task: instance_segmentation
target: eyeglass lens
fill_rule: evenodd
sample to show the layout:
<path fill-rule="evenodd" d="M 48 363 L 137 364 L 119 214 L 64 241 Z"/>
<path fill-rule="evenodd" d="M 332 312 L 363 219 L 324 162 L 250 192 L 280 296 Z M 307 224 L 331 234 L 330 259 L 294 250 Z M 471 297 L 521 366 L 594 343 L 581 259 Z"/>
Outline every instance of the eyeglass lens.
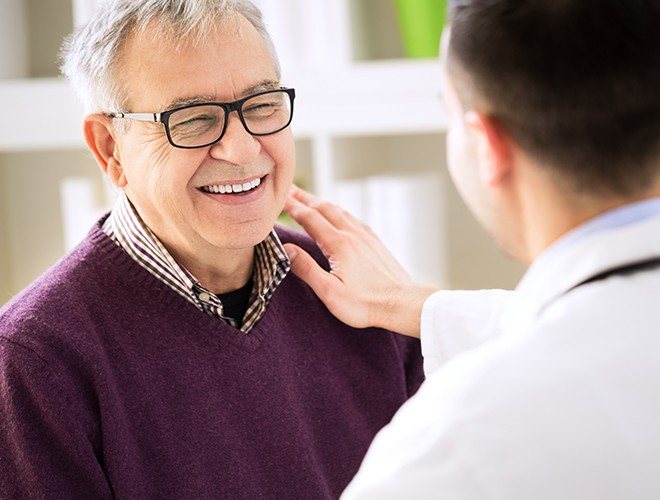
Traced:
<path fill-rule="evenodd" d="M 168 124 L 172 142 L 178 146 L 189 147 L 201 146 L 215 142 L 221 137 L 225 123 L 225 108 L 215 105 L 196 105 L 173 112 L 170 116 Z M 245 126 L 248 132 L 254 135 L 265 135 L 277 132 L 287 126 L 291 118 L 291 98 L 285 91 L 276 91 L 254 96 L 243 102 L 241 110 Z"/>

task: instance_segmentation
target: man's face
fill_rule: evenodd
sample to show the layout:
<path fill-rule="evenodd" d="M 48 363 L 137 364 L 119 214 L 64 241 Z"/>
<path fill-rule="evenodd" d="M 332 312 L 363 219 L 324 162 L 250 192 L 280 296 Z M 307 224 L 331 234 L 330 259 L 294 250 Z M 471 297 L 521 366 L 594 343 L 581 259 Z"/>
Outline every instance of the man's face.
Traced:
<path fill-rule="evenodd" d="M 223 139 L 214 145 L 196 149 L 178 149 L 169 144 L 162 123 L 131 122 L 127 131 L 118 133 L 116 149 L 126 181 L 124 190 L 142 218 L 173 254 L 203 258 L 223 250 L 238 250 L 252 247 L 266 238 L 282 208 L 286 194 L 293 180 L 295 165 L 294 143 L 290 127 L 271 136 L 253 137 L 243 127 L 236 112 L 232 112 Z M 230 102 L 260 90 L 278 85 L 275 68 L 265 43 L 247 20 L 238 15 L 238 20 L 227 22 L 196 47 L 184 45 L 177 50 L 172 44 L 157 40 L 146 32 L 130 40 L 125 51 L 122 68 L 131 112 L 160 112 L 192 100 Z M 245 184 L 258 179 L 262 182 L 256 189 L 238 194 L 212 194 L 205 191 L 204 187 Z"/>

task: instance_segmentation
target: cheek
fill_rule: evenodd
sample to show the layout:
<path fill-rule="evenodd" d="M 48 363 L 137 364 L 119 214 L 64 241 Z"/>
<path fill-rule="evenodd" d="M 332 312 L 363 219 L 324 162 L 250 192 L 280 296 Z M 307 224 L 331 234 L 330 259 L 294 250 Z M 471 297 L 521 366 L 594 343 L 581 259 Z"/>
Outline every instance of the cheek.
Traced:
<path fill-rule="evenodd" d="M 477 173 L 478 167 L 470 138 L 466 135 L 466 131 L 463 127 L 455 126 L 450 128 L 450 130 L 447 135 L 447 156 L 449 173 L 459 193 L 468 206 L 474 207 L 475 199 L 479 190 L 479 181 Z"/>
<path fill-rule="evenodd" d="M 142 151 L 134 150 L 135 159 L 130 166 L 130 172 L 129 185 L 134 193 L 142 199 L 143 203 L 155 207 L 161 207 L 157 210 L 167 212 L 180 208 L 180 202 L 187 197 L 188 190 L 191 178 L 200 162 L 193 152 L 173 150 L 168 144 L 150 148 L 146 147 Z"/>

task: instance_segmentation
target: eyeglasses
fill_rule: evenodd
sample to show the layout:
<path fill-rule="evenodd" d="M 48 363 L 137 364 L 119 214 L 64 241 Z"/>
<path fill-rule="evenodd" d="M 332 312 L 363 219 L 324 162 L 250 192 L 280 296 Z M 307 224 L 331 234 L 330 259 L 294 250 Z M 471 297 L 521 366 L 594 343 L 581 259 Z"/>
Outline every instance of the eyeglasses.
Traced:
<path fill-rule="evenodd" d="M 253 136 L 264 136 L 274 134 L 288 127 L 292 120 L 295 89 L 282 88 L 262 92 L 228 103 L 218 103 L 214 102 L 193 104 L 173 109 L 160 113 L 110 113 L 109 117 L 142 121 L 159 122 L 164 125 L 167 137 L 171 145 L 178 148 L 189 149 L 205 147 L 217 142 L 222 138 L 226 130 L 230 112 L 236 111 L 245 130 Z"/>

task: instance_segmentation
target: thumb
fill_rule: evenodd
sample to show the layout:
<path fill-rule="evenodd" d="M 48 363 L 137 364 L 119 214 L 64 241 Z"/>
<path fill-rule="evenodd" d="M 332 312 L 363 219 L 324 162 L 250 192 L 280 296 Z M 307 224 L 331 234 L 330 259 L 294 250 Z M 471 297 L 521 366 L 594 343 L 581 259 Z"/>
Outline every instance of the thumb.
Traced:
<path fill-rule="evenodd" d="M 319 298 L 323 301 L 330 295 L 331 287 L 335 284 L 336 278 L 322 268 L 307 252 L 296 245 L 287 242 L 284 247 L 291 261 L 291 270 L 295 275 L 308 284 Z"/>

